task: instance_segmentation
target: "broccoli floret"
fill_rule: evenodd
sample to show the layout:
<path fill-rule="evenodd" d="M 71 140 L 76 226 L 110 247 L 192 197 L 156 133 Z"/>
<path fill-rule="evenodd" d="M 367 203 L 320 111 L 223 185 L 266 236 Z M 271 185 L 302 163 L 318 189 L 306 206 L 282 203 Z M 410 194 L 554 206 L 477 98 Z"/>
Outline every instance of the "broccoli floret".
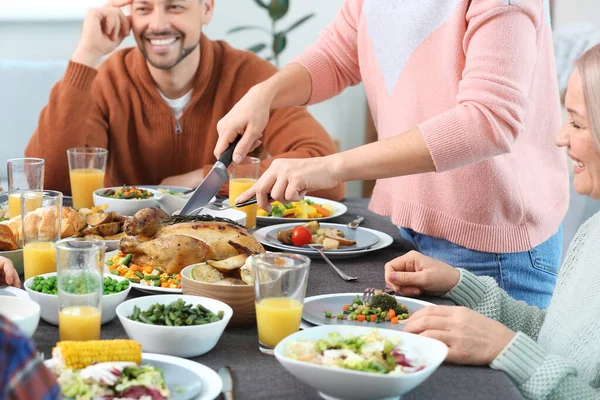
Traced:
<path fill-rule="evenodd" d="M 395 311 L 396 315 L 407 314 L 408 314 L 408 310 L 407 307 L 401 304 L 399 304 L 395 307 Z"/>
<path fill-rule="evenodd" d="M 398 305 L 396 298 L 386 293 L 381 293 L 373 296 L 370 305 L 371 308 L 380 308 L 385 311 L 392 309 L 396 309 Z"/>

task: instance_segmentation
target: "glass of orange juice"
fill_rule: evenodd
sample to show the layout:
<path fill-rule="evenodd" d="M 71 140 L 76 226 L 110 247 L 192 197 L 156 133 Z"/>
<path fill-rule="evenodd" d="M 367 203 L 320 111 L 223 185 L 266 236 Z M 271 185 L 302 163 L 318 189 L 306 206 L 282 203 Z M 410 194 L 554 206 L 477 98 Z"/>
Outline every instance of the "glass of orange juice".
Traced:
<path fill-rule="evenodd" d="M 104 244 L 98 240 L 83 238 L 70 238 L 59 241 L 56 245 L 57 253 L 57 282 L 59 309 L 59 333 L 61 341 L 68 340 L 83 341 L 100 339 L 101 315 L 101 306 L 103 286 L 103 267 L 105 251 Z"/>
<path fill-rule="evenodd" d="M 94 206 L 93 201 L 93 195 L 94 191 L 103 188 L 108 150 L 94 147 L 78 147 L 67 150 L 70 175 L 70 180 L 73 203 L 73 207 L 77 210 L 84 208 L 91 208 Z"/>
<path fill-rule="evenodd" d="M 40 158 L 15 158 L 7 160 L 8 197 L 9 209 L 9 217 L 12 218 L 19 216 L 21 212 L 20 196 L 22 192 L 34 190 L 43 190 L 45 161 Z"/>
<path fill-rule="evenodd" d="M 43 190 L 22 192 L 20 197 L 22 226 L 24 274 L 26 279 L 43 274 L 56 271 L 56 253 L 55 242 L 60 239 L 61 232 L 62 204 L 63 196 L 61 192 Z"/>
<path fill-rule="evenodd" d="M 237 164 L 231 163 L 228 169 L 229 181 L 229 204 L 234 204 L 237 197 L 254 185 L 259 177 L 260 171 L 260 159 L 252 157 L 246 157 L 241 163 Z M 257 204 L 249 205 L 238 209 L 247 214 L 246 221 L 246 229 L 254 229 L 256 226 Z"/>
<path fill-rule="evenodd" d="M 310 263 L 310 259 L 302 255 L 287 253 L 264 253 L 250 257 L 250 262 L 254 275 L 256 303 L 255 303 L 258 332 L 259 346 L 260 351 L 266 354 L 273 354 L 273 349 L 282 339 L 299 330 L 301 319 Z"/>

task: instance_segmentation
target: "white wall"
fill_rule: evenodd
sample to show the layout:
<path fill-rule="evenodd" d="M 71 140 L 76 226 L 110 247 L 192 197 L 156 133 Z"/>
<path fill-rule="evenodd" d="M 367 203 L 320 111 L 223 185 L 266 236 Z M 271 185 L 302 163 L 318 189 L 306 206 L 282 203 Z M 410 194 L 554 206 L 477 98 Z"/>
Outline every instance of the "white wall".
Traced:
<path fill-rule="evenodd" d="M 598 32 L 594 33 L 594 29 L 600 30 L 600 1 L 596 0 L 554 0 L 553 11 L 554 18 L 553 25 L 557 33 L 556 38 L 560 38 L 560 35 L 572 34 L 583 28 L 582 24 L 591 24 L 590 28 L 585 28 L 584 33 L 585 37 L 579 36 L 581 33 L 576 36 L 579 40 L 590 41 L 586 46 L 595 44 L 593 42 L 598 40 Z M 570 242 L 576 231 L 583 222 L 600 210 L 598 202 L 585 196 L 578 195 L 574 190 L 572 184 L 574 177 L 572 171 L 572 164 L 569 162 L 569 167 L 571 183 L 570 190 L 570 205 L 569 210 L 563 224 L 564 231 L 563 248 L 563 254 L 567 249 Z M 573 48 L 583 50 L 580 44 Z M 566 111 L 564 115 L 566 118 Z"/>
<path fill-rule="evenodd" d="M 70 57 L 78 42 L 82 19 L 88 7 L 104 4 L 106 0 L 19 0 L 16 4 L 10 0 L 0 0 L 0 58 L 22 60 L 64 60 Z M 309 108 L 315 117 L 328 130 L 332 137 L 340 139 L 342 150 L 355 147 L 363 143 L 366 103 L 362 86 L 347 89 L 337 98 Z M 216 0 L 215 16 L 211 24 L 205 27 L 205 32 L 211 39 L 225 39 L 238 48 L 245 48 L 264 39 L 269 39 L 264 33 L 251 31 L 226 36 L 226 30 L 239 25 L 253 24 L 269 27 L 270 21 L 266 12 L 255 4 L 253 0 Z M 278 23 L 283 29 L 307 13 L 316 11 L 317 15 L 289 35 L 287 47 L 281 58 L 282 65 L 316 41 L 319 33 L 334 17 L 343 0 L 293 0 L 287 16 Z M 357 196 L 361 195 L 361 185 L 357 182 L 349 183 L 348 196 Z M 131 46 L 136 44 L 132 38 L 127 38 L 121 46 Z M 61 10 L 57 8 L 59 2 L 69 6 Z"/>
<path fill-rule="evenodd" d="M 590 23 L 594 23 L 600 27 L 600 1 L 596 0 L 554 0 L 554 13 L 554 26 L 558 28 L 568 24 L 585 22 Z"/>

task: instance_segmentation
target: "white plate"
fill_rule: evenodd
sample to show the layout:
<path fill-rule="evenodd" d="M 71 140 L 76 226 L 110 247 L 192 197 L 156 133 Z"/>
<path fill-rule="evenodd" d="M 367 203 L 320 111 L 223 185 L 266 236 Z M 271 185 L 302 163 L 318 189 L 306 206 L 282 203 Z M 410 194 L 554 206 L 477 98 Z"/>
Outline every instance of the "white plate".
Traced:
<path fill-rule="evenodd" d="M 130 281 L 130 285 L 131 287 L 146 293 L 153 294 L 161 293 L 164 294 L 182 294 L 182 289 L 175 289 L 169 288 L 155 287 L 139 284 L 141 283 L 135 283 Z M 107 252 L 105 256 L 105 261 L 111 258 L 117 254 L 118 250 Z M 104 263 L 105 273 L 107 276 L 111 276 L 108 266 Z"/>
<path fill-rule="evenodd" d="M 389 246 L 393 243 L 393 238 L 389 235 L 383 232 L 367 228 L 360 228 L 376 235 L 380 240 L 373 246 L 367 249 L 348 251 L 343 251 L 339 250 L 332 252 L 328 252 L 327 256 L 332 259 L 339 259 L 357 257 L 361 255 L 369 253 L 383 249 Z M 271 248 L 273 248 L 283 252 L 289 252 L 290 250 L 287 246 L 285 247 L 272 243 L 267 237 L 267 233 L 273 229 L 272 227 L 264 227 L 254 232 L 253 235 L 260 243 Z M 321 257 L 319 253 L 312 249 L 296 248 L 293 253 L 305 255 L 313 258 L 317 258 Z M 295 224 L 286 224 L 281 226 L 283 230 L 286 225 L 297 225 Z"/>
<path fill-rule="evenodd" d="M 363 326 L 396 330 L 402 330 L 404 325 L 402 323 L 398 324 L 391 324 L 390 322 L 372 323 L 344 320 L 339 320 L 325 317 L 323 312 L 328 311 L 335 315 L 342 313 L 342 309 L 345 304 L 350 304 L 356 296 L 362 298 L 363 293 L 340 293 L 336 294 L 331 294 L 315 296 L 305 298 L 302 319 L 305 324 L 304 329 L 313 326 L 328 325 L 341 326 L 345 325 L 354 326 Z M 423 308 L 434 305 L 435 304 L 420 300 L 400 296 L 396 296 L 397 301 L 408 308 L 409 315 Z"/>
<path fill-rule="evenodd" d="M 313 202 L 320 205 L 327 203 L 333 207 L 335 211 L 333 214 L 328 217 L 322 218 L 313 218 L 303 219 L 293 218 L 273 217 L 257 216 L 257 224 L 262 225 L 266 225 L 280 223 L 297 222 L 320 221 L 324 221 L 332 219 L 344 215 L 347 211 L 347 207 L 342 203 L 322 198 L 309 196 L 305 196 L 304 198 Z M 223 205 L 227 205 L 229 204 L 228 200 L 223 201 Z"/>
<path fill-rule="evenodd" d="M 144 187 L 145 187 L 156 190 L 162 189 L 165 190 L 170 190 L 174 192 L 181 193 L 185 192 L 191 189 L 191 188 L 179 186 L 158 185 L 144 185 Z"/>
<path fill-rule="evenodd" d="M 214 400 L 221 393 L 223 384 L 221 379 L 217 373 L 211 369 L 197 362 L 177 357 L 148 353 L 142 353 L 142 363 L 149 363 L 161 369 L 170 392 L 170 400 Z M 50 369 L 52 364 L 50 359 L 43 362 Z"/>
<path fill-rule="evenodd" d="M 24 290 L 9 286 L 0 286 L 0 296 L 6 296 L 15 297 L 19 298 L 30 299 L 30 297 L 26 291 Z"/>
<path fill-rule="evenodd" d="M 139 283 L 130 282 L 131 286 L 136 289 L 143 292 L 151 294 L 163 293 L 164 294 L 182 294 L 182 289 L 165 288 L 159 287 L 153 287 L 139 284 Z"/>
<path fill-rule="evenodd" d="M 106 250 L 109 252 L 114 252 L 112 251 L 118 250 L 118 246 L 120 242 L 120 239 L 116 240 L 102 240 L 106 246 Z"/>
<path fill-rule="evenodd" d="M 163 363 L 163 365 L 171 365 L 175 370 L 181 368 L 186 369 L 198 377 L 196 378 L 201 381 L 201 391 L 199 395 L 192 400 L 213 400 L 221 394 L 223 386 L 222 380 L 218 374 L 212 369 L 197 362 L 181 358 L 171 356 L 147 353 L 143 353 L 142 361 L 155 361 Z M 175 400 L 179 398 L 177 395 L 176 390 L 172 390 L 170 399 Z"/>
<path fill-rule="evenodd" d="M 353 230 L 344 224 L 320 223 L 320 228 L 330 228 L 340 230 L 345 238 L 356 241 L 356 244 L 352 246 L 342 246 L 338 249 L 328 250 L 324 250 L 326 254 L 345 252 L 355 252 L 376 246 L 380 238 L 369 230 L 359 227 Z M 295 252 L 298 249 L 302 249 L 316 253 L 318 252 L 307 246 L 300 247 L 282 243 L 277 238 L 278 231 L 294 228 L 304 224 L 295 222 L 286 224 L 276 225 L 269 227 L 266 236 L 267 244 L 271 246 L 275 245 L 287 251 Z"/>

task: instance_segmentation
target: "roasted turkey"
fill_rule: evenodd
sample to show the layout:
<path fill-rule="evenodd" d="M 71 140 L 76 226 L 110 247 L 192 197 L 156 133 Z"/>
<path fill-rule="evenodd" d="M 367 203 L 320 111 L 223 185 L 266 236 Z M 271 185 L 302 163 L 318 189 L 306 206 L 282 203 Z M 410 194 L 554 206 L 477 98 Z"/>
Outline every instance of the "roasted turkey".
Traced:
<path fill-rule="evenodd" d="M 122 252 L 132 254 L 134 263 L 143 266 L 153 266 L 163 270 L 170 274 L 179 272 L 188 265 L 204 262 L 211 260 L 218 261 L 224 260 L 241 255 L 247 256 L 264 252 L 262 245 L 242 227 L 224 220 L 211 220 L 173 223 L 173 219 L 160 210 L 153 208 L 147 208 L 140 211 L 124 223 L 124 231 L 129 235 L 121 240 L 119 247 Z"/>

